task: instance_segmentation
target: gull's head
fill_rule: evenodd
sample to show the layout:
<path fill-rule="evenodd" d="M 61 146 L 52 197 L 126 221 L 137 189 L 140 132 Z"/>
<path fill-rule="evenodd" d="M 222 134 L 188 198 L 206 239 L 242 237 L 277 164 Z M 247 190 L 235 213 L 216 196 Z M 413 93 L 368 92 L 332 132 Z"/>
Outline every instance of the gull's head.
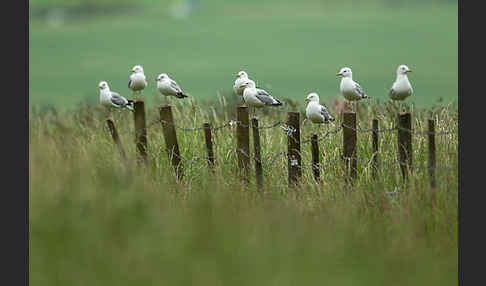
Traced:
<path fill-rule="evenodd" d="M 319 97 L 317 93 L 309 93 L 305 100 L 307 102 L 319 102 Z"/>
<path fill-rule="evenodd" d="M 156 81 L 160 81 L 168 78 L 168 75 L 166 73 L 163 73 L 159 74 L 156 80 Z"/>
<path fill-rule="evenodd" d="M 343 67 L 336 75 L 342 77 L 352 77 L 352 73 L 351 69 L 347 67 Z"/>
<path fill-rule="evenodd" d="M 143 69 L 141 65 L 136 65 L 132 68 L 131 72 L 134 73 L 143 73 Z"/>
<path fill-rule="evenodd" d="M 255 83 L 251 80 L 247 80 L 249 81 L 246 81 L 240 85 L 241 87 L 246 88 L 254 88 L 256 87 Z"/>
<path fill-rule="evenodd" d="M 245 71 L 241 71 L 236 74 L 236 78 L 248 78 L 248 76 L 246 72 Z"/>
<path fill-rule="evenodd" d="M 397 74 L 405 74 L 409 72 L 412 72 L 412 70 L 407 67 L 409 66 L 404 65 L 400 65 L 397 69 Z"/>
<path fill-rule="evenodd" d="M 98 88 L 101 90 L 105 90 L 109 88 L 107 83 L 106 81 L 102 81 L 98 84 Z"/>

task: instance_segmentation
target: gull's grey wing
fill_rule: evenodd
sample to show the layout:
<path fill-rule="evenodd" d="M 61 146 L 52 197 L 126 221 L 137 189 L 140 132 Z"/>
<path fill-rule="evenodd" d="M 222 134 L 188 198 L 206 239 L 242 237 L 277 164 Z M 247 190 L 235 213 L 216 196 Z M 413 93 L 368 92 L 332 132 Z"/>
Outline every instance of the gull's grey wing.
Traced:
<path fill-rule="evenodd" d="M 256 88 L 257 92 L 259 95 L 270 96 L 266 91 L 262 89 Z"/>
<path fill-rule="evenodd" d="M 275 104 L 275 102 L 276 100 L 268 94 L 265 90 L 259 89 L 257 89 L 257 93 L 256 97 L 263 103 L 269 105 Z"/>
<path fill-rule="evenodd" d="M 170 87 L 174 89 L 175 91 L 179 93 L 179 92 L 183 92 L 182 91 L 180 87 L 174 80 L 170 80 Z"/>
<path fill-rule="evenodd" d="M 116 105 L 119 106 L 125 106 L 128 102 L 128 100 L 121 96 L 117 93 L 115 92 L 111 92 L 112 97 L 111 98 L 111 102 Z"/>
<path fill-rule="evenodd" d="M 323 115 L 326 120 L 330 120 L 333 121 L 334 119 L 330 114 L 326 108 L 326 107 L 321 105 L 321 109 L 320 113 Z"/>
<path fill-rule="evenodd" d="M 355 89 L 361 97 L 366 97 L 366 95 L 364 91 L 358 83 L 355 83 Z"/>

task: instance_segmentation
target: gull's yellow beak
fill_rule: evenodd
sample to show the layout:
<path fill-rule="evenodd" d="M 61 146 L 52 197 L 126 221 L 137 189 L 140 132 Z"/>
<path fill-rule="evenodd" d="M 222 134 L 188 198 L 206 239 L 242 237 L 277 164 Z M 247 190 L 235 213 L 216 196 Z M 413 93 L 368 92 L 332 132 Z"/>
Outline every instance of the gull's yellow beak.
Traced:
<path fill-rule="evenodd" d="M 341 73 L 337 73 L 336 76 L 338 76 L 338 77 L 343 75 Z"/>
<path fill-rule="evenodd" d="M 408 72 L 412 72 L 412 70 L 410 68 L 407 72 L 408 74 Z"/>
<path fill-rule="evenodd" d="M 239 76 L 240 75 L 236 74 L 236 78 L 239 78 Z"/>
<path fill-rule="evenodd" d="M 131 72 L 135 72 L 135 70 L 133 69 L 131 69 Z"/>
<path fill-rule="evenodd" d="M 311 101 L 307 98 L 305 98 L 304 101 L 308 102 Z"/>

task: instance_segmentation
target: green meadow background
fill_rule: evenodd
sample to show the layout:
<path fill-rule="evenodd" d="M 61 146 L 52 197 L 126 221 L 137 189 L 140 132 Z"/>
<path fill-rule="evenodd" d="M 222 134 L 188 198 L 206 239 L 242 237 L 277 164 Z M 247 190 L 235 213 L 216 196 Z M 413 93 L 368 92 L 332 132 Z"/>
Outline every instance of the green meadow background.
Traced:
<path fill-rule="evenodd" d="M 30 0 L 29 9 L 29 279 L 32 285 L 113 286 L 138 285 L 282 286 L 305 285 L 362 286 L 458 285 L 458 114 L 457 105 L 458 93 L 458 36 L 457 1 L 381 0 L 360 1 L 272 0 L 156 1 L 96 0 Z M 373 99 L 358 107 L 358 127 L 368 130 L 372 119 L 378 119 L 380 130 L 396 126 L 396 106 L 384 104 L 398 64 L 406 64 L 414 71 L 409 76 L 416 93 L 409 100 L 414 130 L 427 130 L 427 118 L 435 121 L 438 170 L 436 188 L 429 188 L 427 135 L 413 135 L 413 170 L 404 184 L 397 163 L 396 131 L 379 133 L 379 180 L 373 180 L 371 169 L 372 146 L 370 132 L 357 133 L 358 178 L 354 186 L 346 184 L 342 160 L 342 133 L 324 135 L 343 124 L 338 104 L 329 107 L 337 121 L 329 125 L 301 124 L 301 140 L 307 140 L 312 133 L 319 133 L 322 183 L 316 184 L 312 177 L 310 144 L 302 144 L 303 180 L 297 189 L 287 188 L 287 137 L 280 127 L 261 129 L 264 193 L 257 193 L 252 167 L 250 185 L 246 188 L 237 174 L 235 126 L 213 131 L 215 173 L 207 171 L 203 132 L 176 130 L 185 173 L 183 181 L 177 181 L 167 155 L 161 124 L 153 124 L 159 115 L 155 105 L 162 101 L 155 87 L 155 76 L 166 71 L 200 104 L 193 105 L 190 100 L 171 100 L 177 127 L 192 128 L 209 121 L 216 128 L 234 119 L 236 96 L 231 93 L 236 72 L 242 70 L 277 98 L 297 100 L 301 110 L 308 92 L 318 92 L 322 102 L 329 103 L 339 98 L 337 73 L 342 66 L 350 66 L 356 79 Z M 150 82 L 145 91 L 149 165 L 137 165 L 132 113 L 123 109 L 112 114 L 127 156 L 127 163 L 121 159 L 106 128 L 106 114 L 99 104 L 98 81 L 107 80 L 113 90 L 131 97 L 127 84 L 130 68 L 141 63 Z M 257 116 L 262 127 L 287 119 L 285 111 L 291 105 L 266 109 Z"/>
<path fill-rule="evenodd" d="M 317 92 L 324 102 L 338 98 L 339 79 L 335 75 L 342 66 L 351 66 L 355 78 L 372 98 L 387 100 L 387 90 L 394 80 L 398 64 L 406 64 L 414 71 L 409 77 L 416 93 L 407 101 L 426 106 L 441 102 L 457 101 L 458 73 L 458 15 L 457 1 L 444 0 L 426 1 L 373 0 L 367 1 L 327 1 L 305 0 L 301 1 L 275 0 L 258 1 L 204 0 L 193 1 L 31 0 L 29 4 L 29 106 L 49 104 L 69 108 L 82 101 L 92 104 L 98 103 L 98 81 L 107 80 L 112 89 L 126 96 L 131 96 L 127 83 L 130 69 L 138 63 L 143 66 L 150 82 L 144 93 L 148 105 L 154 105 L 160 96 L 155 88 L 155 77 L 164 71 L 175 79 L 196 101 L 217 98 L 217 95 L 232 96 L 231 89 L 236 73 L 243 69 L 262 87 L 278 98 L 302 99 L 310 92 Z"/>

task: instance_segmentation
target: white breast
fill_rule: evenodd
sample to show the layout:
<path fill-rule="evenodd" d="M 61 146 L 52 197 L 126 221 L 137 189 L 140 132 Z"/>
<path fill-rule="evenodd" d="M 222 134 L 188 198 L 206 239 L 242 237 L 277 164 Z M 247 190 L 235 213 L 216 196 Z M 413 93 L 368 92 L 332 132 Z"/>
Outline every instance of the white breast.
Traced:
<path fill-rule="evenodd" d="M 321 107 L 319 103 L 315 102 L 309 102 L 306 108 L 306 116 L 311 122 L 316 123 L 323 123 L 325 120 L 321 113 Z"/>
<path fill-rule="evenodd" d="M 241 84 L 247 80 L 247 79 L 238 78 L 237 80 L 236 78 L 233 88 L 236 94 L 241 96 L 243 95 L 244 87 L 240 86 Z"/>
<path fill-rule="evenodd" d="M 264 105 L 256 96 L 257 93 L 256 88 L 246 88 L 243 93 L 243 97 L 245 101 L 249 106 L 256 107 L 263 107 Z"/>
<path fill-rule="evenodd" d="M 170 96 L 171 95 L 176 95 L 176 92 L 170 87 L 170 83 L 169 80 L 162 80 L 157 83 L 157 87 L 160 92 L 164 95 Z"/>
<path fill-rule="evenodd" d="M 353 80 L 349 78 L 344 78 L 341 80 L 340 89 L 342 94 L 344 98 L 350 101 L 354 101 L 359 100 L 362 98 L 356 90 L 355 85 Z"/>
<path fill-rule="evenodd" d="M 398 80 L 392 85 L 393 93 L 390 93 L 390 97 L 394 100 L 403 100 L 409 96 L 413 93 L 413 90 L 410 83 L 407 78 L 396 79 Z"/>
<path fill-rule="evenodd" d="M 110 92 L 108 91 L 101 90 L 100 93 L 100 103 L 103 105 L 108 106 L 112 106 Z"/>
<path fill-rule="evenodd" d="M 131 83 L 130 87 L 131 89 L 136 91 L 141 90 L 145 88 L 147 84 L 146 82 L 145 75 L 141 73 L 135 73 L 130 76 Z"/>

